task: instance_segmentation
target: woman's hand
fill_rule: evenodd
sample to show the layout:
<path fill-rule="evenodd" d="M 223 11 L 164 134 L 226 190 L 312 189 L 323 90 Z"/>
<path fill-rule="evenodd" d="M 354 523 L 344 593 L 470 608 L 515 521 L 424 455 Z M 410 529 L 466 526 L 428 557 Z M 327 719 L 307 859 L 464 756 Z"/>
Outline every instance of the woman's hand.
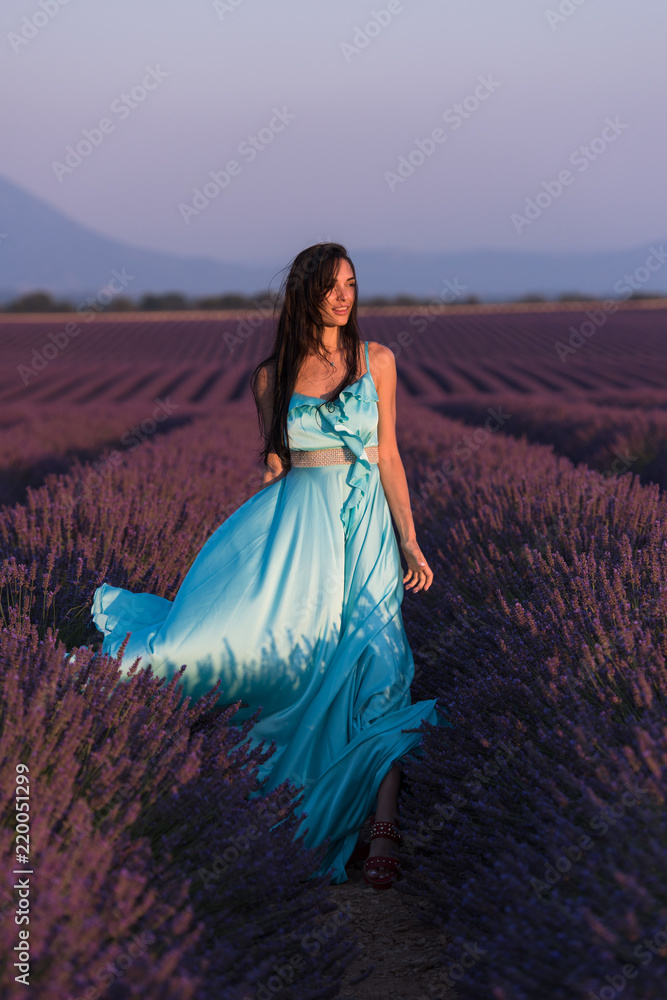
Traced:
<path fill-rule="evenodd" d="M 409 568 L 403 578 L 404 585 L 416 592 L 422 589 L 428 590 L 433 580 L 433 573 L 424 556 L 416 540 L 417 539 L 401 542 L 401 548 Z"/>

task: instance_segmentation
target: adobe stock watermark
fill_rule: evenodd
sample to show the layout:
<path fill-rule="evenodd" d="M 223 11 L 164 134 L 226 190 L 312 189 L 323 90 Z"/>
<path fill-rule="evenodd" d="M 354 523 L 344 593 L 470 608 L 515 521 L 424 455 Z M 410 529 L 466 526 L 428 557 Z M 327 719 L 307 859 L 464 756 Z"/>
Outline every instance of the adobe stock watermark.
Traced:
<path fill-rule="evenodd" d="M 257 309 L 242 319 L 238 321 L 235 333 L 223 332 L 222 337 L 230 354 L 232 354 L 236 346 L 245 343 L 257 329 L 261 327 L 266 319 L 272 319 L 274 315 L 275 303 L 268 297 L 257 302 Z"/>
<path fill-rule="evenodd" d="M 95 495 L 103 485 L 104 477 L 121 463 L 123 456 L 121 450 L 115 448 L 105 457 L 85 465 L 71 492 L 62 501 L 73 507 L 81 502 L 89 502 L 95 499 Z M 122 435 L 121 441 L 126 451 L 131 452 L 155 433 L 159 424 L 169 418 L 171 414 L 181 404 L 171 403 L 169 397 L 163 400 L 156 396 L 151 416 L 145 418 Z M 68 663 L 76 663 L 76 655 L 69 657 Z M 70 654 L 65 653 L 65 659 Z"/>
<path fill-rule="evenodd" d="M 372 10 L 370 18 L 363 26 L 359 25 L 355 26 L 352 42 L 341 42 L 339 46 L 346 63 L 350 64 L 354 56 L 359 54 L 366 49 L 375 38 L 390 25 L 395 16 L 403 12 L 404 8 L 401 0 L 389 0 L 385 8 L 378 10 Z"/>
<path fill-rule="evenodd" d="M 240 175 L 244 167 L 237 159 L 230 159 L 222 170 L 208 172 L 211 179 L 205 183 L 202 188 L 193 188 L 193 198 L 191 204 L 179 202 L 178 209 L 185 224 L 189 225 L 192 217 L 196 217 L 224 190 L 230 185 L 232 178 Z M 237 147 L 237 153 L 245 159 L 246 163 L 250 163 L 273 142 L 276 136 L 287 128 L 290 122 L 296 118 L 296 114 L 289 112 L 284 105 L 281 109 L 273 107 L 273 114 L 268 123 L 255 134 L 247 136 Z"/>
<path fill-rule="evenodd" d="M 570 325 L 569 329 L 570 333 L 567 344 L 560 341 L 555 342 L 556 352 L 562 363 L 566 362 L 568 355 L 574 354 L 601 328 L 605 325 L 609 316 L 617 312 L 619 301 L 625 301 L 650 280 L 652 274 L 659 270 L 667 261 L 667 254 L 662 243 L 659 248 L 651 247 L 644 264 L 639 266 L 630 274 L 626 273 L 622 278 L 616 281 L 613 287 L 620 297 L 616 300 L 610 299 L 604 301 L 601 309 L 586 310 L 586 319 L 577 327 Z"/>
<path fill-rule="evenodd" d="M 120 438 L 124 451 L 131 452 L 155 433 L 161 423 L 168 419 L 175 410 L 179 408 L 181 404 L 171 402 L 169 397 L 163 400 L 156 396 L 154 400 L 156 405 L 153 409 L 151 415 L 145 418 L 122 434 Z M 103 476 L 121 462 L 123 455 L 122 451 L 116 448 L 111 451 L 105 458 L 92 463 L 86 469 L 84 492 L 90 493 L 91 488 L 99 488 L 102 484 Z"/>
<path fill-rule="evenodd" d="M 487 954 L 487 951 L 481 948 L 476 940 L 475 942 L 465 942 L 460 955 L 457 960 L 449 964 L 446 971 L 442 969 L 438 970 L 436 978 L 450 988 L 455 986 L 465 975 L 467 970 L 471 968 Z M 435 986 L 436 990 L 440 987 Z M 451 996 L 448 992 L 447 997 Z M 431 996 L 435 995 L 431 992 Z"/>
<path fill-rule="evenodd" d="M 418 832 L 414 835 L 405 831 L 403 837 L 406 845 L 418 848 L 425 846 L 432 838 L 432 833 L 440 831 L 451 822 L 458 811 L 469 803 L 464 795 L 455 792 L 448 803 L 435 803 L 433 807 L 434 812 L 426 819 L 421 818 Z M 482 766 L 467 772 L 460 783 L 473 794 L 477 794 L 482 790 L 482 786 L 487 784 L 498 775 L 501 769 L 506 767 L 522 748 L 517 745 L 509 745 L 499 740 L 493 759 L 484 762 Z M 524 745 L 531 745 L 532 741 L 528 739 Z"/>
<path fill-rule="evenodd" d="M 231 516 L 249 499 L 264 488 L 263 483 L 264 472 L 256 470 L 245 480 L 246 485 L 243 491 L 239 490 L 234 497 L 227 502 L 220 512 L 221 519 L 225 520 Z"/>
<path fill-rule="evenodd" d="M 341 575 L 337 572 L 335 567 L 328 567 L 324 578 L 318 581 L 319 585 L 311 590 L 296 603 L 291 606 L 289 620 L 282 622 L 272 630 L 272 635 L 287 641 L 293 640 L 298 649 L 300 644 L 296 634 L 300 622 L 305 618 L 302 635 L 307 635 L 309 624 L 317 613 L 323 608 L 338 604 L 342 601 L 342 590 Z M 321 661 L 318 668 L 320 673 L 324 673 L 327 668 L 325 661 Z"/>
<path fill-rule="evenodd" d="M 461 284 L 456 276 L 453 280 L 446 278 L 443 282 L 438 299 L 434 298 L 427 304 L 411 311 L 407 320 L 409 327 L 415 327 L 418 334 L 424 333 L 430 323 L 434 321 L 441 315 L 440 310 L 442 305 L 451 304 L 459 300 L 464 293 L 468 290 L 468 286 Z M 378 342 L 382 343 L 390 349 L 397 360 L 404 349 L 412 345 L 414 337 L 410 330 L 404 329 L 393 335 L 394 339 L 387 342 L 381 335 L 377 337 Z"/>
<path fill-rule="evenodd" d="M 125 971 L 130 968 L 135 960 L 148 954 L 149 946 L 157 940 L 152 931 L 145 931 L 140 934 L 132 935 L 131 941 L 116 958 L 107 962 L 93 973 L 93 980 L 99 984 L 89 986 L 80 997 L 74 998 L 71 993 L 67 995 L 67 1000 L 99 1000 L 116 979 L 120 979 Z"/>
<path fill-rule="evenodd" d="M 438 299 L 433 299 L 425 306 L 421 306 L 410 314 L 408 321 L 409 325 L 417 327 L 417 331 L 420 335 L 425 331 L 428 325 L 439 317 L 441 305 L 452 304 L 460 299 L 469 290 L 469 286 L 460 283 L 457 276 L 452 280 L 445 278 Z"/>
<path fill-rule="evenodd" d="M 599 497 L 608 498 L 612 484 L 632 470 L 632 465 L 637 461 L 646 457 L 643 453 L 635 454 L 628 451 L 624 453 L 616 449 L 611 449 L 615 457 L 609 466 L 601 472 L 590 469 L 581 495 L 587 502 Z M 579 518 L 570 511 L 562 510 L 546 514 L 542 538 L 549 543 L 560 543 L 561 539 L 577 531 L 579 526 Z"/>
<path fill-rule="evenodd" d="M 667 924 L 663 929 L 655 932 L 652 938 L 647 937 L 639 944 L 634 947 L 633 954 L 639 964 L 625 963 L 617 973 L 605 976 L 608 985 L 601 988 L 597 994 L 589 989 L 587 1000 L 613 1000 L 622 992 L 629 981 L 637 977 L 641 966 L 646 966 L 651 962 L 654 955 L 660 955 L 667 946 Z"/>
<path fill-rule="evenodd" d="M 568 844 L 562 846 L 562 852 L 553 864 L 546 862 L 543 880 L 532 876 L 530 884 L 539 900 L 560 881 L 562 874 L 569 872 L 572 867 L 583 858 L 584 852 L 592 849 L 596 842 L 586 834 L 581 834 L 576 845 Z M 648 793 L 648 787 L 641 787 L 635 782 L 634 791 L 627 789 L 620 797 L 620 801 L 599 811 L 589 822 L 589 826 L 600 838 L 605 836 L 611 826 L 615 826 L 624 815 L 629 807 L 639 804 L 642 796 Z"/>
<path fill-rule="evenodd" d="M 557 10 L 548 9 L 544 14 L 552 30 L 555 31 L 559 25 L 566 22 L 587 0 L 561 0 Z"/>
<path fill-rule="evenodd" d="M 136 770 L 132 771 L 133 781 L 136 773 L 137 777 L 136 783 L 126 782 L 116 786 L 113 795 L 103 806 L 93 811 L 96 829 L 117 810 L 129 804 L 140 795 L 142 783 L 147 777 L 151 782 L 158 780 L 159 770 L 163 768 L 167 753 L 173 748 L 174 741 L 181 739 L 182 734 L 166 733 L 160 737 L 159 751 L 160 757 L 154 752 L 146 762 L 145 770 L 139 774 Z M 70 826 L 69 831 L 71 835 L 67 843 L 68 847 L 77 846 L 87 842 L 88 833 L 79 826 Z M 186 736 L 184 750 L 187 755 L 187 740 Z M 67 650 L 64 655 L 65 660 L 70 654 Z M 76 661 L 76 656 L 70 658 L 69 662 Z M 0 915 L 0 927 L 3 920 Z M 273 809 L 277 808 L 274 800 Z M 88 649 L 84 646 L 79 649 Z"/>
<path fill-rule="evenodd" d="M 92 152 L 102 144 L 106 136 L 115 131 L 116 123 L 110 117 L 102 117 L 92 129 L 85 128 L 81 131 L 83 138 L 78 141 L 75 146 L 69 145 L 65 148 L 64 162 L 53 160 L 51 166 L 59 182 L 63 180 L 65 176 L 74 172 Z M 141 104 L 145 101 L 149 93 L 155 90 L 169 74 L 161 70 L 158 66 L 154 68 L 147 66 L 146 73 L 141 82 L 133 87 L 129 93 L 124 92 L 111 102 L 110 109 L 119 121 L 123 121 Z"/>
<path fill-rule="evenodd" d="M 210 868 L 199 868 L 197 874 L 206 890 L 228 872 L 231 866 L 238 862 L 242 856 L 250 850 L 252 843 L 257 841 L 262 835 L 262 831 L 254 824 L 250 824 L 244 831 L 226 839 L 228 846 L 223 849 L 221 854 L 216 851 L 210 864 Z"/>
<path fill-rule="evenodd" d="M 28 365 L 17 365 L 17 372 L 26 386 L 31 378 L 35 377 L 47 367 L 69 344 L 75 338 L 81 333 L 80 323 L 68 320 L 62 330 L 55 333 L 49 333 L 46 341 L 40 349 L 36 347 L 32 349 L 32 356 Z M 85 317 L 84 322 L 89 322 L 125 288 L 136 276 L 127 274 L 123 266 L 120 272 L 114 269 L 111 278 L 104 287 L 99 290 L 95 296 L 86 298 L 76 308 L 76 312 Z"/>
<path fill-rule="evenodd" d="M 521 234 L 527 227 L 532 225 L 563 193 L 566 187 L 570 187 L 576 179 L 576 175 L 566 168 L 560 171 L 555 179 L 541 182 L 543 190 L 539 191 L 534 198 L 526 198 L 523 213 L 512 213 L 510 219 L 517 233 Z M 614 119 L 607 117 L 600 135 L 594 138 L 586 145 L 581 145 L 570 154 L 569 163 L 578 168 L 580 174 L 585 172 L 629 126 L 616 116 Z"/>
<path fill-rule="evenodd" d="M 39 9 L 30 16 L 23 16 L 19 32 L 9 32 L 7 38 L 14 52 L 17 53 L 34 38 L 57 15 L 62 7 L 68 4 L 71 0 L 39 0 L 38 5 Z"/>
<path fill-rule="evenodd" d="M 244 0 L 212 0 L 213 7 L 217 14 L 220 20 L 224 20 L 225 15 L 233 12 L 246 1 Z"/>
<path fill-rule="evenodd" d="M 587 500 L 591 500 L 598 496 L 608 496 L 611 484 L 630 472 L 634 463 L 647 457 L 641 453 L 634 454 L 629 451 L 623 452 L 616 449 L 611 449 L 615 457 L 607 468 L 602 471 L 590 470 L 591 474 L 582 493 Z M 545 518 L 546 529 L 544 534 L 547 539 L 554 541 L 577 528 L 579 521 L 571 512 L 562 511 L 556 515 L 550 514 Z"/>
<path fill-rule="evenodd" d="M 459 300 L 462 295 L 468 290 L 468 286 L 461 284 L 456 276 L 453 280 L 445 278 L 438 298 L 433 299 L 427 304 L 411 311 L 407 320 L 409 327 L 415 327 L 418 334 L 424 333 L 428 326 L 440 316 L 440 309 L 442 305 L 451 304 Z M 404 349 L 412 345 L 414 341 L 413 333 L 408 330 L 404 329 L 393 335 L 393 340 L 387 341 L 380 334 L 376 339 L 391 350 L 396 360 L 401 355 Z"/>
<path fill-rule="evenodd" d="M 395 172 L 388 170 L 384 172 L 384 178 L 392 194 L 398 185 L 404 183 L 435 151 L 438 145 L 445 143 L 448 138 L 447 132 L 441 127 L 435 127 L 425 139 L 415 139 L 415 147 L 406 155 L 400 154 Z M 486 100 L 500 88 L 501 83 L 494 80 L 491 74 L 486 77 L 480 76 L 474 91 L 466 96 L 463 101 L 452 105 L 442 114 L 443 120 L 451 127 L 451 131 L 457 131 L 480 107 Z"/>
<path fill-rule="evenodd" d="M 197 870 L 197 875 L 206 890 L 213 884 L 218 881 L 249 852 L 254 843 L 284 818 L 281 814 L 290 811 L 295 795 L 286 787 L 271 799 L 260 797 L 254 800 L 258 820 L 265 824 L 265 830 L 258 827 L 256 823 L 250 824 L 240 832 L 223 840 L 228 846 L 223 849 L 222 854 L 215 852 L 208 868 L 202 867 Z"/>
<path fill-rule="evenodd" d="M 272 974 L 265 981 L 259 980 L 256 984 L 256 991 L 253 997 L 246 995 L 242 1000 L 269 1000 L 294 980 L 296 972 L 300 971 L 304 965 L 304 953 L 309 956 L 315 956 L 325 947 L 330 946 L 341 931 L 347 928 L 351 913 L 349 905 L 340 908 L 323 922 L 299 937 L 293 933 L 292 938 L 299 943 L 299 949 L 281 964 L 276 962 L 272 967 Z"/>
<path fill-rule="evenodd" d="M 412 499 L 412 506 L 414 510 L 421 509 L 427 502 L 442 486 L 447 479 L 459 473 L 461 469 L 479 449 L 488 443 L 493 435 L 497 433 L 513 415 L 502 411 L 504 404 L 499 404 L 497 408 L 488 407 L 486 411 L 488 415 L 483 425 L 475 428 L 461 436 L 452 449 L 453 459 L 444 459 L 439 468 L 430 469 L 426 479 L 420 483 L 417 495 Z"/>

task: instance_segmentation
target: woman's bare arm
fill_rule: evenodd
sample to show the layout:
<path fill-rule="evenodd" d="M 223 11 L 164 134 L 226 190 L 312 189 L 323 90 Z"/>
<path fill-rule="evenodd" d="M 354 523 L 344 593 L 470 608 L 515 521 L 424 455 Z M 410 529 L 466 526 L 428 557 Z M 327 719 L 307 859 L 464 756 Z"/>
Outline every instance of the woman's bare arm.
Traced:
<path fill-rule="evenodd" d="M 396 417 L 396 367 L 394 355 L 390 348 L 380 344 L 369 342 L 369 358 L 372 350 L 373 370 L 378 396 L 378 461 L 380 477 L 387 501 L 398 530 L 401 548 L 409 568 L 402 581 L 415 592 L 422 589 L 428 590 L 433 578 L 433 574 L 417 542 L 406 475 L 397 444 L 395 429 Z"/>
<path fill-rule="evenodd" d="M 267 366 L 263 366 L 258 373 L 256 384 L 257 401 L 261 411 L 265 437 L 268 433 L 272 422 L 275 368 L 271 366 L 267 371 Z M 268 452 L 261 489 L 283 478 L 289 470 L 283 467 L 279 456 L 274 452 Z"/>

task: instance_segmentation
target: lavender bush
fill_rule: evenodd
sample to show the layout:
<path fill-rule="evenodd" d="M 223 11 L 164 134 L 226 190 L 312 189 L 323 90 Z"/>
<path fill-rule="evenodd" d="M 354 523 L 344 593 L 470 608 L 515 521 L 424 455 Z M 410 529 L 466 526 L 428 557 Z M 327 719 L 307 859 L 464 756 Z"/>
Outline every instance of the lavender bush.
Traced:
<path fill-rule="evenodd" d="M 667 924 L 664 876 L 667 836 L 662 820 L 667 759 L 664 734 L 667 649 L 667 505 L 659 490 L 625 476 L 612 483 L 524 441 L 490 438 L 457 473 L 439 481 L 434 472 L 457 443 L 442 444 L 446 423 L 415 432 L 406 451 L 413 491 L 426 493 L 417 530 L 439 582 L 412 611 L 409 629 L 418 666 L 414 697 L 439 696 L 451 712 L 452 735 L 428 728 L 423 759 L 407 766 L 410 793 L 403 802 L 403 822 L 417 852 L 414 867 L 401 889 L 427 906 L 428 919 L 440 923 L 454 938 L 443 956 L 443 981 L 466 997 L 505 1000 L 590 1000 L 629 962 L 636 968 L 622 995 L 633 1000 L 656 1000 L 665 994 L 661 961 L 640 962 L 641 947 Z M 472 942 L 478 956 L 470 967 L 460 959 Z"/>
<path fill-rule="evenodd" d="M 50 473 L 66 473 L 73 465 L 88 466 L 92 474 L 105 472 L 107 466 L 114 464 L 117 456 L 132 452 L 147 438 L 168 433 L 177 426 L 193 419 L 192 412 L 182 404 L 176 406 L 173 413 L 166 412 L 173 406 L 173 400 L 167 403 L 161 414 L 163 421 L 150 423 L 150 415 L 155 406 L 138 399 L 127 400 L 122 404 L 107 402 L 74 406 L 71 399 L 66 399 L 41 407 L 24 403 L 3 405 L 0 421 L 0 505 L 24 501 L 27 487 L 39 487 Z M 150 434 L 142 430 L 142 420 L 149 430 L 154 429 Z"/>
<path fill-rule="evenodd" d="M 516 437 L 525 436 L 528 441 L 552 446 L 557 454 L 566 456 L 576 463 L 585 463 L 597 471 L 611 475 L 632 471 L 645 483 L 654 482 L 667 489 L 667 414 L 664 401 L 654 408 L 625 405 L 605 406 L 590 399 L 568 400 L 558 396 L 504 396 L 500 397 L 472 398 L 436 403 L 435 408 L 444 415 L 464 420 L 472 425 L 483 425 L 488 416 L 488 409 L 502 405 L 511 414 L 502 431 Z"/>
<path fill-rule="evenodd" d="M 235 707 L 213 713 L 217 690 L 194 704 L 180 698 L 178 678 L 166 685 L 146 668 L 120 684 L 117 661 L 77 648 L 71 657 L 50 632 L 40 641 L 35 625 L 12 609 L 8 627 L 0 630 L 0 720 L 3 754 L 0 770 L 0 849 L 6 871 L 14 867 L 14 800 L 17 762 L 29 767 L 31 900 L 30 985 L 46 998 L 148 997 L 157 1000 L 213 997 L 234 1000 L 256 995 L 259 983 L 299 955 L 293 983 L 284 983 L 283 997 L 335 997 L 341 976 L 353 953 L 343 914 L 326 955 L 312 948 L 308 935 L 333 908 L 324 879 L 307 880 L 326 850 L 304 850 L 293 810 L 298 799 L 287 785 L 261 798 L 248 798 L 257 789 L 256 770 L 270 750 L 248 752 L 243 742 L 253 720 L 239 727 L 228 724 Z M 24 996 L 25 986 L 15 983 L 12 959 L 18 931 L 12 918 L 16 903 L 5 898 L 0 926 L 0 981 L 3 997 Z"/>
<path fill-rule="evenodd" d="M 77 461 L 69 475 L 49 475 L 43 487 L 28 490 L 25 503 L 0 509 L 0 607 L 6 623 L 9 606 L 30 612 L 42 635 L 50 625 L 69 646 L 92 643 L 100 638 L 90 621 L 89 610 L 95 588 L 104 580 L 138 591 L 146 590 L 171 599 L 201 546 L 214 529 L 261 485 L 261 475 L 253 462 L 252 444 L 234 433 L 233 413 L 226 418 L 203 418 L 195 424 L 152 439 L 96 471 Z"/>

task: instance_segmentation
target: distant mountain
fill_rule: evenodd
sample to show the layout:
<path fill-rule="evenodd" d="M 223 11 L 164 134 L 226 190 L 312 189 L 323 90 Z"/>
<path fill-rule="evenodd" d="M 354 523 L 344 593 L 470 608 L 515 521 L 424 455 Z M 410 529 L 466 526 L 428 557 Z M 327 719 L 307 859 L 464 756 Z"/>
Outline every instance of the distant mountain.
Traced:
<path fill-rule="evenodd" d="M 0 177 L 0 241 L 0 301 L 5 302 L 19 294 L 35 290 L 42 290 L 72 300 L 95 294 L 111 280 L 113 270 L 135 276 L 125 287 L 125 294 L 134 299 L 147 292 L 179 291 L 192 296 L 238 291 L 253 293 L 266 289 L 274 273 L 269 268 L 215 260 L 208 257 L 189 257 L 147 249 L 106 237 L 73 221 L 44 201 Z"/>
<path fill-rule="evenodd" d="M 79 301 L 87 295 L 95 295 L 111 278 L 113 271 L 134 275 L 123 291 L 133 300 L 148 292 L 162 293 L 176 290 L 190 297 L 238 292 L 253 294 L 266 289 L 270 281 L 274 292 L 278 287 L 277 271 L 288 263 L 250 265 L 204 257 L 189 257 L 142 248 L 103 236 L 66 217 L 43 200 L 0 177 L 0 303 L 30 291 L 44 290 L 55 296 Z M 486 301 L 501 301 L 533 293 L 553 297 L 566 292 L 617 296 L 625 294 L 619 284 L 630 274 L 637 290 L 667 293 L 667 246 L 657 242 L 629 250 L 588 253 L 542 253 L 522 251 L 483 250 L 441 253 L 417 253 L 399 250 L 355 249 L 348 245 L 357 269 L 361 296 L 409 294 L 450 300 L 458 289 L 463 296 L 474 294 Z"/>

